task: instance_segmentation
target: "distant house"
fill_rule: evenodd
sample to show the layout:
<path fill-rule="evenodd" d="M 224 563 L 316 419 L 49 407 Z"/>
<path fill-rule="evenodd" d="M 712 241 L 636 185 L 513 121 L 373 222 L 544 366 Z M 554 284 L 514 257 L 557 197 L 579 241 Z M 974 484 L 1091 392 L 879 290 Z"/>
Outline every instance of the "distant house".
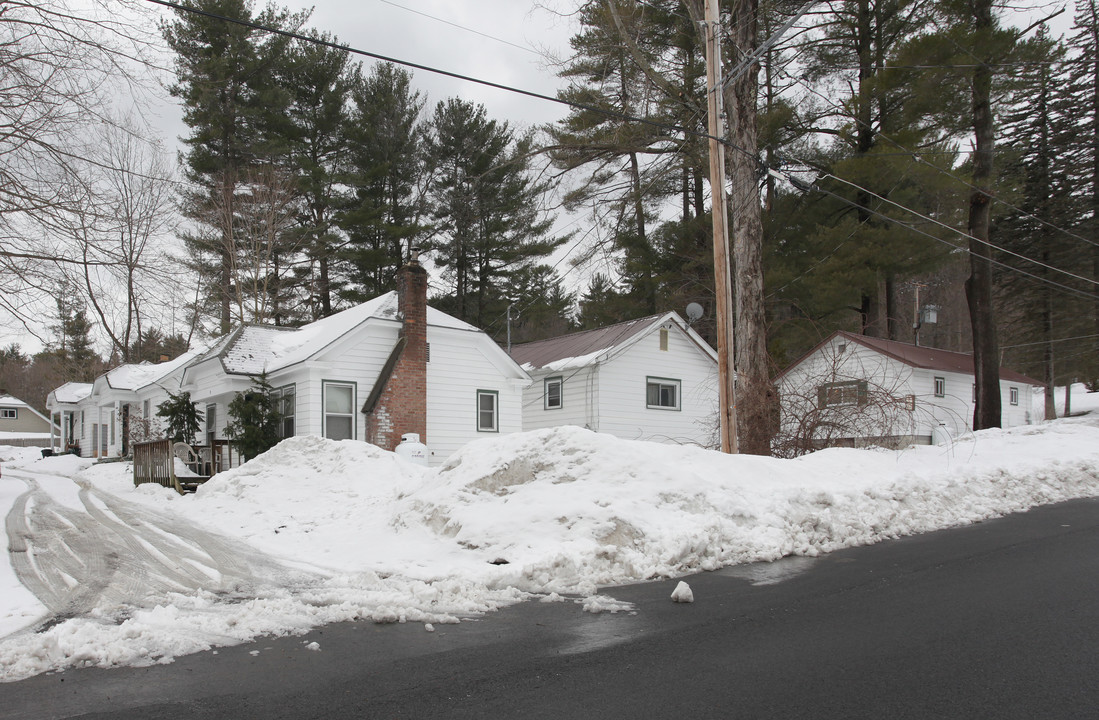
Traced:
<path fill-rule="evenodd" d="M 179 392 L 178 380 L 171 377 L 198 355 L 199 351 L 189 351 L 172 360 L 155 364 L 147 362 L 121 365 L 99 376 L 91 383 L 68 383 L 52 391 L 47 398 L 47 407 L 59 423 L 59 448 L 78 451 L 83 457 L 115 457 L 128 455 L 131 441 L 143 439 L 158 422 L 155 414 L 158 406 L 168 398 L 168 392 Z"/>
<path fill-rule="evenodd" d="M 931 444 L 971 430 L 976 391 L 972 354 L 947 351 L 838 331 L 826 339 L 776 377 L 781 399 L 781 436 L 785 442 L 802 443 L 802 450 L 835 445 L 845 446 Z M 1032 414 L 1032 390 L 1041 382 L 1002 367 L 1000 373 L 1003 427 L 1029 424 L 1043 419 Z"/>
<path fill-rule="evenodd" d="M 716 353 L 677 313 L 671 312 L 512 347 L 511 355 L 534 379 L 523 396 L 523 430 L 564 425 L 575 425 L 625 438 L 712 446 L 715 438 L 718 373 Z"/>
<path fill-rule="evenodd" d="M 53 428 L 50 420 L 25 402 L 0 389 L 0 444 L 14 444 L 47 447 Z"/>
<path fill-rule="evenodd" d="M 464 444 L 479 437 L 521 430 L 521 393 L 531 378 L 482 330 L 427 306 L 427 273 L 414 259 L 399 272 L 398 290 L 299 328 L 247 325 L 239 327 L 206 350 L 177 361 L 152 384 L 120 391 L 111 372 L 97 379 L 91 396 L 77 404 L 86 421 L 82 438 L 97 450 L 80 449 L 84 455 L 118 455 L 124 450 L 113 430 L 122 412 L 148 417 L 167 396 L 163 388 L 187 392 L 204 416 L 199 446 L 226 439 L 228 405 L 239 393 L 252 389 L 254 378 L 265 372 L 282 412 L 281 436 L 308 435 L 365 441 L 392 450 L 406 433 L 416 433 L 429 448 L 431 463 L 439 463 Z"/>

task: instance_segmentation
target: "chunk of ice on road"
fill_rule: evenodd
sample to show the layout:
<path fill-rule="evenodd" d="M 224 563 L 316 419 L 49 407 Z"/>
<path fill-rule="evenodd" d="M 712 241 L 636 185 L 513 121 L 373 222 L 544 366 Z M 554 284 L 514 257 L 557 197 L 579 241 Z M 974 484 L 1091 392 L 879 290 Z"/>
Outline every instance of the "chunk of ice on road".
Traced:
<path fill-rule="evenodd" d="M 684 581 L 680 581 L 671 595 L 671 601 L 679 603 L 692 603 L 694 600 L 693 592 L 688 584 Z"/>

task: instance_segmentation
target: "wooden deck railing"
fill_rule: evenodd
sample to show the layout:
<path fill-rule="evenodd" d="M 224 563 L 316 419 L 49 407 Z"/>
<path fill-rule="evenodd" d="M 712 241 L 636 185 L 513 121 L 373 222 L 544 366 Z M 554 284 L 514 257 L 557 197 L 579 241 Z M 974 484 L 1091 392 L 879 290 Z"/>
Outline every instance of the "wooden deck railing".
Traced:
<path fill-rule="evenodd" d="M 201 484 L 217 473 L 241 465 L 240 455 L 227 440 L 215 440 L 212 446 L 189 446 L 166 439 L 133 443 L 134 484 L 156 483 L 173 489 L 182 494 L 188 491 L 192 492 Z M 176 449 L 182 449 L 186 457 L 180 458 L 195 475 L 178 476 L 175 469 Z"/>

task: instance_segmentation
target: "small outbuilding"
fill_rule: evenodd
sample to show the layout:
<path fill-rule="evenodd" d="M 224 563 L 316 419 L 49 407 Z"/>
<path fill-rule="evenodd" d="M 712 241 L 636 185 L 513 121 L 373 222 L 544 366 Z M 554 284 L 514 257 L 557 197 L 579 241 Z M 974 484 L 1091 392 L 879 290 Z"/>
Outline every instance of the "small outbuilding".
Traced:
<path fill-rule="evenodd" d="M 717 353 L 676 312 L 667 312 L 600 328 L 514 346 L 510 354 L 534 379 L 523 396 L 523 430 L 572 424 L 623 438 L 712 447 L 716 441 L 718 385 Z"/>

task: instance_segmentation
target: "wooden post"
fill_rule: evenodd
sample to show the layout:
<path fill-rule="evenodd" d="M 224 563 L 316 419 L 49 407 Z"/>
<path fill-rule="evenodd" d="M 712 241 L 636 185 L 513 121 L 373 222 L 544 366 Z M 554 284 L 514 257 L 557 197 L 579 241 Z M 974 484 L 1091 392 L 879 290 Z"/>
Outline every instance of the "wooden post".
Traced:
<path fill-rule="evenodd" d="M 717 138 L 723 136 L 721 120 L 721 90 L 718 86 L 721 68 L 718 4 L 717 0 L 705 0 L 707 76 L 707 93 L 710 175 L 712 203 L 713 246 L 715 279 L 715 307 L 716 313 L 719 374 L 719 407 L 721 450 L 727 453 L 738 453 L 732 321 L 733 315 L 728 254 L 729 242 L 726 215 L 724 148 Z"/>

